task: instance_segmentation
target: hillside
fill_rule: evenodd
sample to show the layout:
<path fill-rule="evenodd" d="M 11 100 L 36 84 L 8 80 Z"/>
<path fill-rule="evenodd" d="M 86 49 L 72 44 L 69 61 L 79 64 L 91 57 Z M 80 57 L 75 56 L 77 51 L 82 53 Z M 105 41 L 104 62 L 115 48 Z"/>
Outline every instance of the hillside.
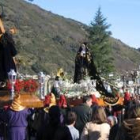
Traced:
<path fill-rule="evenodd" d="M 138 69 L 140 63 L 139 62 L 140 56 L 140 52 L 134 48 L 131 47 L 125 44 L 120 40 L 112 38 L 111 39 L 110 38 L 113 49 L 113 55 L 115 59 L 115 66 L 118 73 L 126 74 L 127 71 L 130 71 Z"/>
<path fill-rule="evenodd" d="M 16 43 L 16 47 L 18 51 L 17 57 L 19 62 L 18 68 L 20 72 L 25 73 L 31 73 L 29 74 L 37 73 L 40 71 L 51 74 L 56 72 L 58 68 L 63 67 L 66 72 L 73 74 L 74 70 L 74 59 L 80 43 L 86 38 L 87 34 L 86 30 L 87 26 L 81 23 L 71 19 L 65 18 L 62 16 L 54 14 L 49 11 L 46 11 L 35 5 L 26 2 L 22 0 L 14 0 L 14 4 L 12 0 L 5 0 L 1 2 L 4 6 L 4 10 L 6 16 L 4 20 L 4 25 L 7 30 L 14 26 L 18 29 L 17 33 L 14 37 Z M 115 66 L 118 72 L 123 72 L 127 70 L 131 70 L 138 67 L 139 64 L 140 54 L 136 49 L 131 48 L 117 39 L 111 38 L 110 41 L 112 45 L 113 49 L 113 53 L 115 61 Z"/>

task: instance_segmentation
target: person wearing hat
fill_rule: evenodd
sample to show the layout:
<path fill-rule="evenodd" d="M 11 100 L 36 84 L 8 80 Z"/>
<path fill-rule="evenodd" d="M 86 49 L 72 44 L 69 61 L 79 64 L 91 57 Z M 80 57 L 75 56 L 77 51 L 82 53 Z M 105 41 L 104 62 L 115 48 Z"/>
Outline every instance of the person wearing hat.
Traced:
<path fill-rule="evenodd" d="M 58 101 L 58 105 L 61 111 L 62 117 L 63 122 L 62 120 L 63 124 L 67 123 L 66 122 L 66 117 L 68 112 L 71 111 L 71 107 L 67 104 L 67 100 L 65 96 L 66 95 L 60 95 L 60 97 Z"/>
<path fill-rule="evenodd" d="M 34 114 L 34 118 L 32 124 L 32 128 L 35 130 L 36 134 L 36 138 L 37 140 L 41 140 L 43 139 L 44 131 L 49 122 L 49 110 L 51 106 L 56 105 L 56 99 L 54 94 L 52 93 L 48 94 L 45 96 L 44 104 L 44 107 L 42 108 L 37 109 Z"/>
<path fill-rule="evenodd" d="M 45 96 L 45 101 L 44 102 L 45 106 L 44 111 L 48 113 L 49 108 L 54 105 L 56 105 L 56 99 L 54 94 L 52 93 L 49 94 Z"/>
<path fill-rule="evenodd" d="M 60 97 L 58 103 L 59 107 L 64 108 L 68 107 L 67 106 L 67 103 L 65 95 L 60 95 Z"/>
<path fill-rule="evenodd" d="M 70 132 L 68 128 L 69 127 L 67 127 L 63 125 L 62 126 L 61 119 L 61 112 L 59 106 L 55 105 L 54 105 L 50 107 L 48 112 L 49 114 L 49 122 L 46 126 L 43 131 L 43 136 L 41 140 L 72 140 L 72 137 Z"/>
<path fill-rule="evenodd" d="M 6 110 L 5 111 L 3 114 L 0 114 L 0 117 L 4 117 L 3 118 L 7 124 L 8 126 L 8 140 L 25 140 L 27 136 L 27 133 L 26 128 L 28 124 L 28 123 L 27 119 L 30 114 L 31 114 L 31 110 L 26 108 L 27 107 L 22 106 L 20 99 L 20 94 L 16 94 L 10 107 Z"/>

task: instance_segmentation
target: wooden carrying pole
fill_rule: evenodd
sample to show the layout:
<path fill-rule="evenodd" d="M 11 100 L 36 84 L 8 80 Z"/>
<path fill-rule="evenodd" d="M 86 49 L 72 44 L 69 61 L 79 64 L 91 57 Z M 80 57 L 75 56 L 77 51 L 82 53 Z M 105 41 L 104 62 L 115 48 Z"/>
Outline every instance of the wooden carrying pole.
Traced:
<path fill-rule="evenodd" d="M 5 29 L 1 18 L 0 19 L 0 38 L 4 32 L 5 34 Z"/>

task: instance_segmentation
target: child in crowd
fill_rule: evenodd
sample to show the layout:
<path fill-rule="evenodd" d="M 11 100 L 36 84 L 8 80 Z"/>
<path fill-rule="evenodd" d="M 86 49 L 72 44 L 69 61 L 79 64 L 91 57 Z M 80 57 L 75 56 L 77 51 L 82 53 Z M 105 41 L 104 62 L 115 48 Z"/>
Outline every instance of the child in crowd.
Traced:
<path fill-rule="evenodd" d="M 74 127 L 76 120 L 77 117 L 75 113 L 71 111 L 69 113 L 68 111 L 67 120 L 67 126 L 69 129 L 73 140 L 79 140 L 79 131 Z"/>

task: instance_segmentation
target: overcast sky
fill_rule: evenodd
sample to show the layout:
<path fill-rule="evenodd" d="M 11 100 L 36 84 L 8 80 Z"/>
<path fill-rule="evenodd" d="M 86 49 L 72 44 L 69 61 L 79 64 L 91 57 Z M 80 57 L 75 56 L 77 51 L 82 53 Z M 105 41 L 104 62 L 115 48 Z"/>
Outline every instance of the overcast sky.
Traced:
<path fill-rule="evenodd" d="M 101 7 L 101 10 L 104 17 L 108 19 L 107 20 L 106 23 L 111 24 L 110 31 L 112 32 L 112 36 L 115 38 L 119 39 L 123 42 L 127 44 L 131 47 L 138 48 L 140 48 L 140 0 L 35 0 L 30 3 L 36 4 L 42 8 L 53 13 L 64 16 L 64 17 L 74 19 L 81 22 L 86 24 L 89 25 L 94 18 L 99 6 Z"/>

